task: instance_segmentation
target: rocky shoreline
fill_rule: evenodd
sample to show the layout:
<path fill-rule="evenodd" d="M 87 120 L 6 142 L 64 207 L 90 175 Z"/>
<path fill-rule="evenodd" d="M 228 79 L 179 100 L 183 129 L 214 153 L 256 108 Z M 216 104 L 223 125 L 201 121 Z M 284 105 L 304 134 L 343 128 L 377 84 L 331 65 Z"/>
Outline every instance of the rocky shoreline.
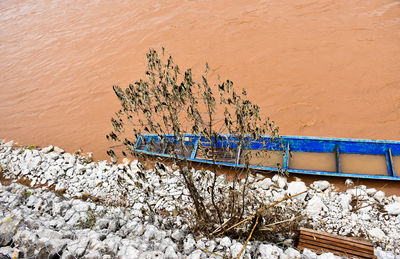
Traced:
<path fill-rule="evenodd" d="M 66 153 L 62 149 L 51 146 L 41 149 L 25 147 L 13 147 L 13 143 L 0 141 L 0 170 L 3 183 L 0 187 L 0 258 L 192 258 L 206 258 L 237 257 L 244 243 L 227 237 L 210 239 L 191 234 L 190 214 L 193 210 L 188 192 L 177 169 L 157 163 L 155 168 L 146 170 L 137 160 L 116 165 L 104 161 L 92 162 L 90 157 Z M 259 176 L 253 178 L 254 183 L 249 191 L 249 196 L 262 196 L 269 202 L 277 201 L 288 195 L 294 195 L 303 191 L 307 192 L 280 205 L 302 214 L 302 223 L 315 229 L 347 236 L 362 236 L 375 244 L 375 255 L 379 258 L 400 258 L 400 196 L 387 197 L 383 191 L 359 186 L 340 193 L 328 181 L 317 181 L 308 187 L 301 181 L 288 182 L 285 177 L 276 175 L 272 179 Z M 330 253 L 318 255 L 307 249 L 301 252 L 292 247 L 292 240 L 286 236 L 276 233 L 279 243 L 249 241 L 242 258 L 339 258 Z M 212 172 L 192 170 L 198 189 L 205 192 Z M 223 190 L 226 186 L 226 178 L 219 175 L 217 185 Z"/>

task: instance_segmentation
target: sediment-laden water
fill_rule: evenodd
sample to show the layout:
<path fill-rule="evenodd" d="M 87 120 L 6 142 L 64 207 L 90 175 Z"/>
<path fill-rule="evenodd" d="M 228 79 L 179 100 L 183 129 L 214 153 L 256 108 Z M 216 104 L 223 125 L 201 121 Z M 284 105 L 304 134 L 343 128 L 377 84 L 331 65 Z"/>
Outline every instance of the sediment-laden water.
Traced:
<path fill-rule="evenodd" d="M 108 1 L 13 1 L 5 0 L 0 2 L 0 137 L 16 140 L 21 144 L 40 145 L 57 144 L 72 152 L 80 148 L 94 152 L 96 158 L 104 158 L 108 145 L 105 136 L 111 128 L 109 119 L 119 107 L 111 87 L 114 83 L 124 86 L 142 77 L 145 67 L 145 54 L 149 47 L 159 48 L 163 45 L 182 67 L 193 67 L 195 73 L 199 74 L 207 60 L 216 74 L 234 81 L 238 86 L 246 88 L 251 99 L 260 104 L 262 110 L 281 126 L 281 134 L 400 140 L 400 1 L 332 1 L 258 1 L 252 0 L 244 2 L 220 0 L 214 1 L 120 1 L 116 3 Z"/>

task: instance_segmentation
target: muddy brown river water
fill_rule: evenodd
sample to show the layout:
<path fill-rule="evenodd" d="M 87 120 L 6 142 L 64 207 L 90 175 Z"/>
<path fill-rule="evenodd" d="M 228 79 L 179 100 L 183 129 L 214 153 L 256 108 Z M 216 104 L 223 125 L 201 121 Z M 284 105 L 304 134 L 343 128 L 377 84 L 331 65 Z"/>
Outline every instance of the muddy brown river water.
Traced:
<path fill-rule="evenodd" d="M 96 158 L 103 159 L 109 144 L 104 136 L 111 130 L 110 117 L 119 107 L 111 87 L 115 83 L 123 87 L 144 76 L 146 50 L 150 47 L 160 49 L 163 45 L 181 67 L 192 67 L 195 73 L 200 73 L 206 60 L 222 78 L 228 78 L 247 90 L 249 96 L 281 127 L 281 134 L 334 137 L 400 140 L 400 2 L 391 0 L 351 1 L 337 0 L 315 1 L 310 0 L 288 1 L 229 1 L 225 0 L 181 1 L 174 0 L 160 1 L 145 0 L 139 1 L 62 1 L 2 0 L 0 6 L 0 138 L 13 139 L 24 145 L 58 145 L 71 152 L 80 149 L 94 152 Z"/>

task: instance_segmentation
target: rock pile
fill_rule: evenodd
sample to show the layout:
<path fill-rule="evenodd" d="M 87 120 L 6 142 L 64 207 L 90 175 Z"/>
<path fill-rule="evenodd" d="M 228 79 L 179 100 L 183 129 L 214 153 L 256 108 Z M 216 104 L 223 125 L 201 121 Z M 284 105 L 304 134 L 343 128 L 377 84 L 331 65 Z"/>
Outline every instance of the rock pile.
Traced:
<path fill-rule="evenodd" d="M 0 170 L 3 182 L 10 178 L 11 185 L 0 185 L 0 254 L 13 259 L 16 254 L 23 258 L 50 258 L 55 255 L 64 258 L 219 258 L 216 254 L 237 257 L 244 244 L 228 237 L 210 239 L 200 236 L 193 236 L 190 230 L 193 207 L 187 190 L 178 170 L 159 163 L 152 169 L 146 171 L 138 161 L 116 165 L 110 164 L 106 161 L 92 162 L 86 157 L 65 153 L 62 149 L 51 146 L 42 149 L 14 148 L 11 143 L 0 142 Z M 288 182 L 285 177 L 277 175 L 272 178 L 252 177 L 254 183 L 248 191 L 250 197 L 265 197 L 266 202 L 278 201 L 287 195 L 294 195 L 303 191 L 308 191 L 288 201 L 284 206 L 304 215 L 302 223 L 316 229 L 347 236 L 363 236 L 374 242 L 377 247 L 375 252 L 378 258 L 396 258 L 400 253 L 400 198 L 396 196 L 386 197 L 383 192 L 358 186 L 345 192 L 337 192 L 328 181 L 316 181 L 308 188 L 302 181 Z M 243 258 L 337 258 L 332 254 L 328 253 L 318 256 L 307 248 L 301 253 L 290 246 L 291 240 L 282 235 L 280 245 L 257 241 L 249 242 L 243 254 Z M 212 177 L 212 172 L 192 170 L 196 185 L 201 193 L 206 193 Z M 227 185 L 224 176 L 219 176 L 216 185 L 224 191 Z M 28 187 L 16 182 L 29 183 Z"/>

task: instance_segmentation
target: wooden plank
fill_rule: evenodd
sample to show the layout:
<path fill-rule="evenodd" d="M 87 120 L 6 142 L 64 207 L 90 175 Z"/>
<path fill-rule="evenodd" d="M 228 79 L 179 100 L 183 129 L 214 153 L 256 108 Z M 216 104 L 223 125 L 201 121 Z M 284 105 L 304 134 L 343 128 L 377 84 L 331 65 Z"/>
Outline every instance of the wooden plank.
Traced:
<path fill-rule="evenodd" d="M 336 251 L 332 252 L 332 250 L 320 248 L 320 247 L 308 244 L 303 243 L 299 243 L 298 247 L 296 247 L 300 250 L 306 248 L 314 251 L 320 254 L 326 252 L 331 252 L 337 255 L 343 256 L 347 257 L 352 256 L 344 252 L 340 252 Z M 364 259 L 375 259 L 376 257 L 376 256 L 369 254 L 368 255 L 362 256 L 356 256 L 356 257 Z M 354 258 L 354 255 L 353 256 Z"/>
<path fill-rule="evenodd" d="M 315 246 L 307 244 L 299 244 L 297 248 L 299 250 L 305 249 L 306 248 L 311 250 L 317 253 L 318 254 L 326 253 L 329 252 L 334 254 L 338 256 L 342 256 L 347 257 L 351 256 L 354 257 L 354 256 L 344 253 L 345 252 L 332 251 L 328 249 L 324 249 L 317 246 Z M 355 257 L 359 258 L 366 259 L 371 257 L 357 256 Z"/>
<path fill-rule="evenodd" d="M 312 241 L 315 242 L 319 242 L 324 244 L 336 246 L 341 249 L 345 249 L 349 250 L 360 251 L 370 253 L 374 251 L 373 247 L 368 247 L 356 245 L 348 242 L 346 243 L 338 242 L 338 240 L 331 240 L 315 239 L 311 236 L 302 235 L 301 238 L 304 242 Z"/>
<path fill-rule="evenodd" d="M 349 249 L 340 249 L 342 248 L 334 245 L 335 244 L 330 244 L 322 243 L 318 241 L 316 241 L 301 239 L 301 241 L 299 243 L 312 245 L 326 250 L 331 252 L 334 253 L 338 252 L 343 253 L 360 256 L 366 257 L 365 256 L 371 255 L 371 252 L 367 251 L 366 252 Z"/>
<path fill-rule="evenodd" d="M 341 239 L 323 236 L 317 234 L 307 233 L 301 233 L 301 238 L 312 240 L 317 240 L 326 243 L 339 245 L 350 249 L 354 248 L 373 251 L 373 247 L 372 244 L 367 245 L 365 244 L 361 244 L 354 242 L 346 240 L 341 240 Z"/>
<path fill-rule="evenodd" d="M 376 258 L 374 255 L 374 248 L 371 242 L 364 239 L 347 237 L 340 236 L 324 232 L 304 228 L 300 228 L 300 233 L 298 247 L 299 249 L 304 248 L 312 249 L 318 253 L 325 252 L 331 252 L 335 254 L 347 256 L 355 256 L 359 258 Z"/>
<path fill-rule="evenodd" d="M 319 235 L 336 239 L 345 240 L 350 242 L 364 245 L 368 246 L 372 246 L 371 242 L 368 241 L 364 239 L 353 237 L 348 237 L 340 236 L 328 233 L 315 230 L 311 229 L 304 228 L 300 228 L 300 234 L 303 233 L 313 233 Z"/>

